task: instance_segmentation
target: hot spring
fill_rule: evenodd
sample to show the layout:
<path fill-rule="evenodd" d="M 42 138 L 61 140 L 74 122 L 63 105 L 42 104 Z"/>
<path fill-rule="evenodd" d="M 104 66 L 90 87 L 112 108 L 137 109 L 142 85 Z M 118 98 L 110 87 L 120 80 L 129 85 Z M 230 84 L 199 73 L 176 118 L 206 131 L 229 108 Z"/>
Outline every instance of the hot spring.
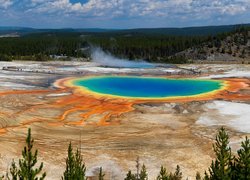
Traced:
<path fill-rule="evenodd" d="M 172 79 L 160 77 L 150 77 L 128 76 L 98 76 L 96 77 L 92 77 L 78 78 L 74 79 L 69 83 L 73 86 L 87 92 L 96 94 L 104 96 L 111 96 L 128 98 L 149 99 L 155 99 L 181 97 L 186 97 L 200 95 L 218 91 L 224 88 L 224 82 L 219 80 L 211 80 L 189 79 Z"/>

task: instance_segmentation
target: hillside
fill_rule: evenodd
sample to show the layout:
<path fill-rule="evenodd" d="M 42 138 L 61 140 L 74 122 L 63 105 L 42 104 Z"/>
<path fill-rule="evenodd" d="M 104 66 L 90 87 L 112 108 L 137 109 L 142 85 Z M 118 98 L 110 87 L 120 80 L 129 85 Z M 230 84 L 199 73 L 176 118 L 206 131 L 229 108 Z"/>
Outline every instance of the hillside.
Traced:
<path fill-rule="evenodd" d="M 23 27 L 0 27 L 0 35 L 15 34 L 22 36 L 37 33 L 54 33 L 58 32 L 71 33 L 95 33 L 114 34 L 118 34 L 122 35 L 127 34 L 136 34 L 153 35 L 151 34 L 158 35 L 162 35 L 183 36 L 198 36 L 215 35 L 220 33 L 229 32 L 234 30 L 240 26 L 241 27 L 250 27 L 250 24 L 243 24 L 239 25 L 235 24 L 237 25 L 232 25 L 210 26 L 194 27 L 172 28 L 148 28 L 126 29 L 113 29 L 91 28 L 82 28 L 76 29 L 72 28 L 52 29 L 42 29 Z"/>
<path fill-rule="evenodd" d="M 104 32 L 100 29 L 89 29 L 90 32 L 77 32 L 76 30 L 68 29 L 63 29 L 50 32 L 31 33 L 20 36 L 16 33 L 4 35 L 0 35 L 0 60 L 52 60 L 52 57 L 66 57 L 64 58 L 70 61 L 71 57 L 76 58 L 89 57 L 90 52 L 85 52 L 85 49 L 90 49 L 90 47 L 99 47 L 105 51 L 117 57 L 133 60 L 141 59 L 152 62 L 167 63 L 172 63 L 176 64 L 181 63 L 185 63 L 201 61 L 206 61 L 210 63 L 214 63 L 218 62 L 223 63 L 227 62 L 234 63 L 249 62 L 250 28 L 245 26 L 238 27 L 235 25 L 232 31 L 220 33 L 213 35 L 200 36 L 195 34 L 182 36 L 176 35 L 166 35 L 160 34 L 162 29 L 154 29 L 154 33 L 148 29 L 146 30 L 127 30 L 116 32 L 112 32 L 108 30 Z M 212 33 L 212 29 L 211 26 L 209 32 Z M 208 27 L 203 27 L 204 31 Z M 197 31 L 192 28 L 192 32 Z M 224 28 L 220 27 L 221 31 Z M 191 33 L 190 28 L 188 33 Z M 202 31 L 198 28 L 201 33 Z"/>
<path fill-rule="evenodd" d="M 194 27 L 174 28 L 150 28 L 132 29 L 116 31 L 115 32 L 122 34 L 131 33 L 135 33 L 149 35 L 153 35 L 151 34 L 158 35 L 163 35 L 182 36 L 199 36 L 216 35 L 222 33 L 230 32 L 233 31 L 239 27 L 250 27 L 250 24 L 244 24 L 240 25 L 230 25 L 212 26 L 208 26 Z"/>
<path fill-rule="evenodd" d="M 230 33 L 224 34 L 222 34 L 218 36 L 210 37 L 207 42 L 202 43 L 198 46 L 191 47 L 184 51 L 177 53 L 176 52 L 176 56 L 182 56 L 190 60 L 195 61 L 203 61 L 211 62 L 215 61 L 228 62 L 238 62 L 245 63 L 243 62 L 249 63 L 250 61 L 250 29 L 248 28 L 243 28 L 236 31 Z"/>

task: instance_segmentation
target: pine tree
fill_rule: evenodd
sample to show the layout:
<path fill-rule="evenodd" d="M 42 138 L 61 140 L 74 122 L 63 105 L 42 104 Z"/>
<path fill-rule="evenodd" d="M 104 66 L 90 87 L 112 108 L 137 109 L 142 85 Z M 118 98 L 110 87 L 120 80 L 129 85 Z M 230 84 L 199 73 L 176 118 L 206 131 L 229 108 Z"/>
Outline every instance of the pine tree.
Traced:
<path fill-rule="evenodd" d="M 250 179 L 250 140 L 246 137 L 245 141 L 241 143 L 241 149 L 237 151 L 238 157 L 236 159 L 236 163 L 235 167 L 236 171 L 236 179 L 242 180 L 249 179 Z"/>
<path fill-rule="evenodd" d="M 66 180 L 71 180 L 73 178 L 74 174 L 74 156 L 71 141 L 68 147 L 68 156 L 66 160 L 66 170 L 65 170 L 63 179 Z"/>
<path fill-rule="evenodd" d="M 18 176 L 18 170 L 14 160 L 13 160 L 11 165 L 10 172 L 12 179 L 13 180 L 17 180 Z"/>
<path fill-rule="evenodd" d="M 210 180 L 209 176 L 205 170 L 204 176 L 204 180 Z"/>
<path fill-rule="evenodd" d="M 102 168 L 101 166 L 99 172 L 99 176 L 98 180 L 104 180 L 105 173 L 104 175 L 102 169 Z"/>
<path fill-rule="evenodd" d="M 136 173 L 134 174 L 130 171 L 132 170 L 129 170 L 126 176 L 125 180 L 147 180 L 148 178 L 147 172 L 146 170 L 146 166 L 143 164 L 142 168 L 140 170 L 140 166 L 139 157 L 137 157 L 136 162 Z"/>
<path fill-rule="evenodd" d="M 135 173 L 136 180 L 140 179 L 139 178 L 140 166 L 140 161 L 139 157 L 137 157 L 136 162 L 136 175 Z"/>
<path fill-rule="evenodd" d="M 159 174 L 157 178 L 157 180 L 170 180 L 170 178 L 165 167 L 161 166 L 161 169 Z"/>
<path fill-rule="evenodd" d="M 134 173 L 133 175 L 130 169 L 127 174 L 125 179 L 123 180 L 136 180 L 135 175 L 134 177 Z"/>
<path fill-rule="evenodd" d="M 182 173 L 180 169 L 179 165 L 177 165 L 176 170 L 174 174 L 170 173 L 170 180 L 181 180 L 182 178 Z"/>
<path fill-rule="evenodd" d="M 80 180 L 86 180 L 85 174 L 86 170 L 85 164 L 84 163 L 82 159 L 80 151 L 77 149 L 74 155 L 71 142 L 70 142 L 68 149 L 68 156 L 66 160 L 66 169 L 63 175 L 62 179 L 65 180 L 71 180 L 75 179 Z"/>
<path fill-rule="evenodd" d="M 213 147 L 216 157 L 215 161 L 212 161 L 212 163 L 209 170 L 210 175 L 208 177 L 213 180 L 226 180 L 231 179 L 232 171 L 231 172 L 232 166 L 231 167 L 233 158 L 231 152 L 231 148 L 228 146 L 229 142 L 229 137 L 227 133 L 223 127 L 222 127 L 216 137 L 216 141 Z"/>
<path fill-rule="evenodd" d="M 142 168 L 139 175 L 139 179 L 142 180 L 147 180 L 148 178 L 147 171 L 146 170 L 146 166 L 143 164 Z"/>
<path fill-rule="evenodd" d="M 201 180 L 202 179 L 200 173 L 198 171 L 196 174 L 196 180 Z"/>
<path fill-rule="evenodd" d="M 75 177 L 79 180 L 85 180 L 86 178 L 85 179 L 86 168 L 84 162 L 83 162 L 81 154 L 79 150 L 77 149 L 76 153 L 75 154 Z"/>
<path fill-rule="evenodd" d="M 42 180 L 45 178 L 46 174 L 47 173 L 42 173 L 41 177 L 40 178 L 36 177 L 42 172 L 43 167 L 43 163 L 42 162 L 38 168 L 35 168 L 37 161 L 38 149 L 37 151 L 36 149 L 34 154 L 32 150 L 34 141 L 31 137 L 31 130 L 29 127 L 28 132 L 28 134 L 26 140 L 26 145 L 23 150 L 22 153 L 22 159 L 19 160 L 19 162 L 18 175 L 19 179 L 30 180 Z M 13 174 L 14 175 L 16 166 L 14 162 L 13 162 L 12 166 Z"/>

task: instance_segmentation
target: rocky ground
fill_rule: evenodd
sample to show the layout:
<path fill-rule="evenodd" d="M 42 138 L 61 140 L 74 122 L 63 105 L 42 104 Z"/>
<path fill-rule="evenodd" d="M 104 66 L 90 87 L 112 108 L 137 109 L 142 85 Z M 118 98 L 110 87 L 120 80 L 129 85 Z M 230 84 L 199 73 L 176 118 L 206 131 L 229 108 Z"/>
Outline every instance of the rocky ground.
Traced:
<path fill-rule="evenodd" d="M 185 76 L 196 76 L 200 78 L 216 78 L 233 77 L 250 79 L 250 65 L 184 65 L 180 68 L 136 69 L 103 68 L 91 63 L 73 62 L 75 63 L 63 62 L 40 63 L 28 62 L 0 63 L 0 68 L 7 67 L 15 67 L 10 70 L 0 70 L 0 172 L 4 173 L 8 168 L 13 158 L 17 160 L 20 156 L 23 148 L 28 127 L 32 127 L 32 133 L 35 140 L 35 146 L 39 151 L 39 160 L 44 162 L 44 167 L 47 173 L 47 179 L 60 179 L 64 169 L 68 143 L 72 142 L 74 147 L 80 148 L 87 167 L 87 173 L 90 177 L 95 174 L 97 169 L 102 166 L 106 174 L 105 179 L 123 179 L 128 169 L 135 170 L 135 160 L 139 156 L 141 162 L 147 166 L 149 179 L 155 179 L 162 165 L 166 166 L 169 171 L 173 171 L 178 163 L 181 167 L 185 178 L 193 179 L 197 171 L 204 172 L 210 164 L 213 157 L 212 144 L 218 127 L 224 126 L 228 129 L 231 139 L 231 145 L 234 152 L 239 148 L 240 142 L 246 135 L 250 136 L 250 125 L 249 116 L 250 100 L 238 101 L 213 100 L 205 101 L 158 103 L 145 103 L 133 105 L 133 110 L 115 117 L 111 117 L 110 121 L 118 122 L 107 126 L 100 126 L 92 124 L 81 126 L 68 123 L 78 121 L 80 114 L 84 109 L 71 113 L 64 121 L 60 121 L 60 115 L 73 105 L 69 103 L 65 106 L 60 105 L 61 100 L 71 96 L 72 91 L 60 92 L 53 86 L 53 82 L 57 79 L 73 76 L 82 76 L 86 74 L 125 74 L 129 73 L 136 74 L 149 74 L 154 75 L 163 74 Z M 91 114 L 87 121 L 96 122 L 106 114 Z M 99 102 L 92 105 L 93 109 L 101 107 L 103 103 Z M 199 71 L 198 76 L 186 72 L 192 72 Z M 250 90 L 246 89 L 241 93 L 250 94 Z"/>

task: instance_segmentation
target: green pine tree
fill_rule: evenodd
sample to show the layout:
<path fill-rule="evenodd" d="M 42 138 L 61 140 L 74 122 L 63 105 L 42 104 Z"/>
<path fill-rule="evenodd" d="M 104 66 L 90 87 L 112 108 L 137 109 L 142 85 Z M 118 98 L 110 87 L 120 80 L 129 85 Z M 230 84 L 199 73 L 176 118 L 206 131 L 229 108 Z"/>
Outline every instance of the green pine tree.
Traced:
<path fill-rule="evenodd" d="M 14 160 L 13 160 L 11 165 L 10 172 L 12 179 L 13 180 L 17 180 L 18 176 L 18 170 Z"/>
<path fill-rule="evenodd" d="M 157 180 L 169 180 L 170 178 L 168 173 L 167 172 L 166 168 L 162 166 L 161 165 L 161 169 L 159 174 L 157 178 Z"/>
<path fill-rule="evenodd" d="M 201 180 L 202 179 L 200 173 L 198 171 L 196 174 L 196 180 Z"/>
<path fill-rule="evenodd" d="M 101 166 L 99 172 L 99 176 L 98 180 L 104 180 L 104 177 L 105 175 L 102 170 L 102 168 Z"/>
<path fill-rule="evenodd" d="M 75 154 L 75 178 L 77 178 L 79 180 L 84 180 L 86 179 L 85 175 L 86 171 L 86 168 L 84 162 L 83 162 L 81 154 L 79 150 L 77 148 L 77 150 Z"/>
<path fill-rule="evenodd" d="M 136 180 L 136 178 L 134 174 L 133 175 L 130 169 L 127 174 L 125 179 L 123 180 Z"/>
<path fill-rule="evenodd" d="M 146 167 L 143 163 L 143 165 L 140 172 L 139 177 L 140 180 L 147 180 L 148 179 L 148 175 L 146 169 Z"/>
<path fill-rule="evenodd" d="M 229 142 L 229 137 L 225 129 L 222 127 L 219 131 L 216 137 L 216 141 L 213 147 L 216 157 L 215 161 L 212 161 L 212 163 L 209 169 L 209 171 L 210 175 L 208 177 L 209 179 L 214 180 L 227 180 L 231 179 L 232 173 L 232 162 L 233 158 L 231 152 L 231 148 L 228 146 Z"/>
<path fill-rule="evenodd" d="M 74 173 L 74 156 L 71 141 L 68 147 L 68 156 L 66 160 L 66 169 L 64 173 L 64 175 L 62 179 L 66 180 L 70 180 L 73 179 Z"/>
<path fill-rule="evenodd" d="M 181 166 L 177 165 L 176 170 L 174 174 L 170 173 L 170 180 L 181 180 L 182 178 L 182 173 L 180 169 L 180 167 Z"/>
<path fill-rule="evenodd" d="M 136 180 L 136 178 L 134 174 L 133 175 L 130 169 L 127 174 L 125 179 L 123 180 Z"/>
<path fill-rule="evenodd" d="M 22 153 L 22 159 L 19 159 L 19 163 L 18 174 L 19 179 L 24 180 L 42 180 L 45 178 L 46 174 L 47 173 L 43 173 L 42 172 L 41 177 L 37 177 L 42 171 L 43 167 L 43 163 L 39 164 L 41 165 L 37 167 L 39 168 L 35 168 L 36 166 L 37 160 L 38 150 L 35 150 L 34 154 L 33 151 L 33 145 L 34 141 L 31 136 L 31 130 L 29 127 L 28 132 L 28 134 L 26 140 L 26 145 L 23 150 Z M 15 175 L 16 171 L 16 166 L 14 162 L 15 161 L 13 161 L 11 169 L 13 174 L 11 175 Z"/>
<path fill-rule="evenodd" d="M 82 159 L 80 151 L 77 149 L 74 155 L 71 142 L 70 142 L 68 149 L 68 156 L 66 160 L 66 169 L 63 175 L 62 179 L 65 180 L 76 180 L 74 179 L 81 180 L 86 180 L 85 174 L 86 170 L 86 169 L 85 165 Z"/>
<path fill-rule="evenodd" d="M 140 162 L 139 155 L 136 160 L 136 175 L 135 173 L 136 180 L 139 180 L 140 168 Z"/>
<path fill-rule="evenodd" d="M 209 176 L 205 170 L 204 176 L 204 180 L 210 180 Z"/>
<path fill-rule="evenodd" d="M 236 163 L 235 167 L 236 173 L 235 172 L 236 178 L 236 179 L 241 180 L 250 179 L 250 140 L 246 137 L 245 141 L 241 143 L 241 149 L 237 151 L 238 157 L 236 159 Z"/>
<path fill-rule="evenodd" d="M 136 173 L 134 174 L 130 171 L 132 170 L 129 170 L 126 176 L 125 180 L 147 180 L 148 178 L 147 169 L 146 171 L 146 166 L 143 164 L 142 168 L 140 168 L 140 164 L 139 157 L 137 157 L 136 162 Z"/>

